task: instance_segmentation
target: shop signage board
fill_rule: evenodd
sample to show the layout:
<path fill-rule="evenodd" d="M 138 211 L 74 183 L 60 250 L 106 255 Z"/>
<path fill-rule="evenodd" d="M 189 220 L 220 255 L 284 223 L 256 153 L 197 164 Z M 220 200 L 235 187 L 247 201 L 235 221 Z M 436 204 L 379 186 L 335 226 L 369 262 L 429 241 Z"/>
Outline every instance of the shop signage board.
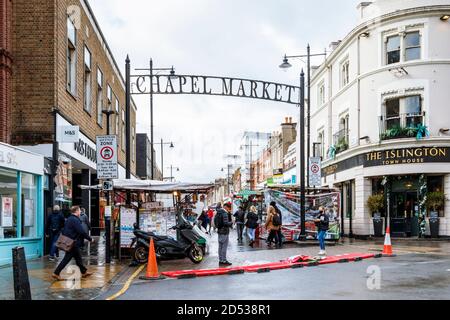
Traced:
<path fill-rule="evenodd" d="M 322 174 L 321 167 L 321 158 L 319 157 L 310 157 L 309 160 L 309 185 L 312 187 L 320 187 L 321 185 L 321 179 L 322 177 L 321 172 Z"/>
<path fill-rule="evenodd" d="M 134 236 L 133 232 L 134 228 L 134 223 L 136 223 L 136 210 L 132 208 L 127 208 L 122 206 L 120 209 L 120 246 L 123 248 L 129 248 L 132 242 Z"/>
<path fill-rule="evenodd" d="M 63 143 L 71 143 L 78 142 L 79 138 L 79 126 L 59 126 L 58 142 Z"/>
<path fill-rule="evenodd" d="M 97 140 L 96 148 L 97 150 L 97 175 L 98 179 L 117 179 L 118 177 L 117 137 L 114 135 L 109 135 L 105 136 L 97 136 L 96 140 Z"/>

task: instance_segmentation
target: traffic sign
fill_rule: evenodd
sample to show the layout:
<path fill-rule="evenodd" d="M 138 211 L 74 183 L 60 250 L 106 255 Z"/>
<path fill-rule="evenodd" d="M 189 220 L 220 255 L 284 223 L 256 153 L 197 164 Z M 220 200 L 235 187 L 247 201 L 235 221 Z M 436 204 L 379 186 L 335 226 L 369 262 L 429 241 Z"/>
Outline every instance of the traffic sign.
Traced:
<path fill-rule="evenodd" d="M 310 157 L 309 162 L 309 185 L 312 187 L 321 187 L 321 158 L 319 157 Z"/>
<path fill-rule="evenodd" d="M 114 135 L 108 135 L 106 136 L 97 136 L 96 142 L 97 156 L 97 175 L 98 179 L 118 179 L 118 172 L 117 149 L 117 137 Z"/>
<path fill-rule="evenodd" d="M 105 191 L 113 191 L 113 182 L 111 181 L 104 181 L 103 183 L 102 190 Z"/>

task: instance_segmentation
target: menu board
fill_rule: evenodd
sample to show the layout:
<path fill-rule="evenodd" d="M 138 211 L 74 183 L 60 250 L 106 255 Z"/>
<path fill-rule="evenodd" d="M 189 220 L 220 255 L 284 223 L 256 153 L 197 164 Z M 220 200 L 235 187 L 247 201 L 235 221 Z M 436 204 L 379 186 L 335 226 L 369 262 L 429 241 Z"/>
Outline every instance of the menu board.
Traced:
<path fill-rule="evenodd" d="M 124 248 L 129 248 L 131 244 L 134 237 L 134 223 L 136 223 L 136 210 L 132 208 L 127 208 L 122 206 L 120 209 L 120 246 Z"/>

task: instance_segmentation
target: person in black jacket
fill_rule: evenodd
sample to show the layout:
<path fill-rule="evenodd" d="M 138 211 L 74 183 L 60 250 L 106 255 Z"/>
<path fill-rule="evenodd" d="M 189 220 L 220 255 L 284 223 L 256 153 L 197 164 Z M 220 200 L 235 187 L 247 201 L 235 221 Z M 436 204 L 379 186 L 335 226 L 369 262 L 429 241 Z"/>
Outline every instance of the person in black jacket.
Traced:
<path fill-rule="evenodd" d="M 58 205 L 54 205 L 52 213 L 47 217 L 47 224 L 46 233 L 49 238 L 51 246 L 50 250 L 49 261 L 56 261 L 55 256 L 59 258 L 59 253 L 58 249 L 55 244 L 64 226 L 65 219 Z"/>
<path fill-rule="evenodd" d="M 76 206 L 71 208 L 71 215 L 67 218 L 62 234 L 69 238 L 74 240 L 75 242 L 73 247 L 70 251 L 66 252 L 64 257 L 53 273 L 52 277 L 57 280 L 61 280 L 60 273 L 66 266 L 70 261 L 73 257 L 75 260 L 77 265 L 80 269 L 83 278 L 92 275 L 92 273 L 88 272 L 86 268 L 83 264 L 82 257 L 80 251 L 80 246 L 85 239 L 93 243 L 94 241 L 85 231 L 82 226 L 80 218 L 79 219 L 81 212 L 80 207 Z"/>
<path fill-rule="evenodd" d="M 249 211 L 247 215 L 246 222 L 247 231 L 249 239 L 250 239 L 249 246 L 252 247 L 255 241 L 255 232 L 258 226 L 258 222 L 259 218 L 257 214 L 257 210 L 255 206 L 251 206 Z"/>
<path fill-rule="evenodd" d="M 231 209 L 231 204 L 227 203 L 222 208 L 218 206 L 216 216 L 214 221 L 216 226 L 218 229 L 218 233 L 219 251 L 218 249 L 219 257 L 219 265 L 232 265 L 232 263 L 228 261 L 226 257 L 229 240 L 229 230 L 233 225 L 231 213 L 232 207 Z"/>
<path fill-rule="evenodd" d="M 241 243 L 242 243 L 243 239 L 243 231 L 245 224 L 245 212 L 243 207 L 241 206 L 239 206 L 239 208 L 235 213 L 234 215 L 236 223 L 237 232 L 238 238 L 238 242 Z"/>

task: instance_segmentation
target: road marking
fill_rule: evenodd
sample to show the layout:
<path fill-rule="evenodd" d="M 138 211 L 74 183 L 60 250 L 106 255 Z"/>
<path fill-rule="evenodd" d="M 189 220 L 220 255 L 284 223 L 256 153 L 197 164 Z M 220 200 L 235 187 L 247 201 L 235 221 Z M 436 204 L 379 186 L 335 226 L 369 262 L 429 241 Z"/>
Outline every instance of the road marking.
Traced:
<path fill-rule="evenodd" d="M 135 271 L 131 277 L 127 280 L 122 289 L 115 294 L 107 298 L 106 300 L 114 300 L 125 293 L 129 288 L 132 282 L 141 272 L 144 269 L 145 265 L 142 265 Z"/>

